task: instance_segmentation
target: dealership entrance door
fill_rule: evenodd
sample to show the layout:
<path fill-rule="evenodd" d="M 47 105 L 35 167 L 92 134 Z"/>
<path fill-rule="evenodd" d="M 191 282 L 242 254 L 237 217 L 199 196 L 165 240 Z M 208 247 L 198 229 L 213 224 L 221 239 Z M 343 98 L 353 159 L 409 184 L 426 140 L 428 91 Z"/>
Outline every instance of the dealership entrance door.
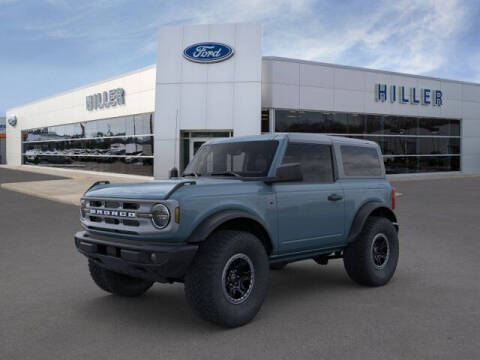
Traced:
<path fill-rule="evenodd" d="M 180 171 L 182 172 L 199 149 L 204 143 L 214 138 L 230 137 L 233 136 L 233 131 L 229 130 L 221 130 L 219 131 L 182 131 L 181 136 L 181 151 L 180 156 L 181 162 Z"/>

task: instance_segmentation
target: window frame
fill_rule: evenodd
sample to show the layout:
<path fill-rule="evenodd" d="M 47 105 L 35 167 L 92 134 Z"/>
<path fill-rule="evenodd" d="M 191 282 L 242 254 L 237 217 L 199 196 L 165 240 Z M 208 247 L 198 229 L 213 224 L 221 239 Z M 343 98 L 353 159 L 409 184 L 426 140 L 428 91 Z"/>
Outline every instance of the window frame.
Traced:
<path fill-rule="evenodd" d="M 311 181 L 307 182 L 303 180 L 294 182 L 280 183 L 278 184 L 301 184 L 305 185 L 324 184 L 332 184 L 336 183 L 339 177 L 336 156 L 336 151 L 333 143 L 326 141 L 312 141 L 305 139 L 306 140 L 296 139 L 294 140 L 288 139 L 285 148 L 278 164 L 278 166 L 282 166 L 284 158 L 287 153 L 289 145 L 293 144 L 321 145 L 326 146 L 330 149 L 330 160 L 332 165 L 331 170 L 332 168 L 332 181 L 324 182 L 326 181 Z"/>
<path fill-rule="evenodd" d="M 369 144 L 357 144 L 344 141 L 340 141 L 333 144 L 336 148 L 338 167 L 339 165 L 340 178 L 349 179 L 386 179 L 386 172 L 382 152 L 381 153 L 380 148 L 377 143 L 373 146 Z M 381 171 L 379 175 L 346 175 L 345 172 L 342 153 L 341 148 L 342 146 L 346 146 L 366 148 L 376 150 L 377 154 Z"/>

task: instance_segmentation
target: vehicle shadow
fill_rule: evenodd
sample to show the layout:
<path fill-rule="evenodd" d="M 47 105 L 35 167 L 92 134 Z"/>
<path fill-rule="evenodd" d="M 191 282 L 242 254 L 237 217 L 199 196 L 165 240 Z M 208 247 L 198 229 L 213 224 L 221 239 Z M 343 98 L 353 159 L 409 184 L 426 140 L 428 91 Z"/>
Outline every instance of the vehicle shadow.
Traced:
<path fill-rule="evenodd" d="M 144 295 L 136 298 L 123 298 L 103 293 L 98 289 L 97 295 L 81 302 L 77 308 L 89 321 L 109 323 L 113 321 L 116 325 L 147 328 L 153 331 L 171 331 L 177 328 L 187 334 L 191 333 L 225 331 L 225 329 L 202 320 L 196 316 L 190 308 L 185 298 L 182 284 L 169 285 L 165 284 L 157 284 Z M 299 305 L 299 300 L 327 293 L 331 296 L 358 291 L 359 287 L 349 280 L 345 273 L 342 266 L 321 266 L 314 263 L 299 263 L 297 264 L 290 264 L 283 270 L 270 272 L 270 286 L 268 295 L 263 305 L 264 309 L 290 306 L 294 308 Z M 275 312 L 265 311 L 260 318 L 275 316 Z M 258 322 L 258 316 L 252 323 Z"/>

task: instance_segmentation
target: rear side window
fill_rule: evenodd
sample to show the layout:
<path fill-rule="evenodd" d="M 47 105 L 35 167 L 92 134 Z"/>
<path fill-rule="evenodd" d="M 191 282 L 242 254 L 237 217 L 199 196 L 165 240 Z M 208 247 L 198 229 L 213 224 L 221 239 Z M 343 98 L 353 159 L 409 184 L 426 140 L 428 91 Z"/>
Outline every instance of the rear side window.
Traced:
<path fill-rule="evenodd" d="M 303 182 L 318 183 L 326 183 L 334 181 L 333 171 L 331 146 L 329 145 L 306 143 L 296 143 L 293 142 L 289 143 L 281 165 L 299 163 L 301 167 L 303 178 Z"/>
<path fill-rule="evenodd" d="M 375 148 L 356 146 L 350 146 L 342 145 L 341 150 L 344 172 L 345 176 L 356 176 L 365 177 L 382 176 L 382 169 L 378 153 Z"/>

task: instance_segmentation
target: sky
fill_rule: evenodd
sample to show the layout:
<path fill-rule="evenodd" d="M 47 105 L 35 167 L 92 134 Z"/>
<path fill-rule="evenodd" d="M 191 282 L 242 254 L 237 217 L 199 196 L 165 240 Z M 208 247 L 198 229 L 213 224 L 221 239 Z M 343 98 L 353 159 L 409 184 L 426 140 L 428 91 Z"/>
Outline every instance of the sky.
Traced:
<path fill-rule="evenodd" d="M 147 66 L 155 63 L 158 49 L 157 39 L 159 25 L 222 23 L 257 21 L 262 23 L 264 32 L 263 51 L 264 56 L 280 56 L 401 72 L 475 82 L 480 82 L 480 0 L 391 0 L 387 1 L 359 0 L 157 0 L 0 0 L 0 117 L 8 109 L 31 101 Z"/>

